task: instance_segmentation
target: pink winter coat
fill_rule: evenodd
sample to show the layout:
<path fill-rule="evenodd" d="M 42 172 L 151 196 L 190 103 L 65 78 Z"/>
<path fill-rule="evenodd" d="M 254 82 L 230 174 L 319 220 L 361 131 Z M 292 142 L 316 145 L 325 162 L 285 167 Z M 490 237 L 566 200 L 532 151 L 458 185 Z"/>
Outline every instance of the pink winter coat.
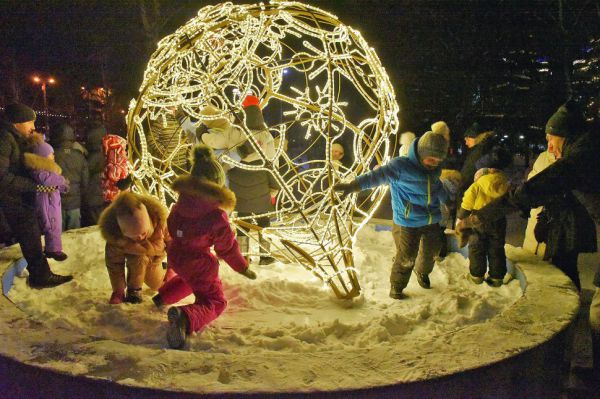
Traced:
<path fill-rule="evenodd" d="M 172 209 L 167 221 L 168 227 L 172 240 L 167 249 L 169 266 L 185 280 L 192 287 L 197 287 L 217 282 L 218 278 L 219 263 L 216 256 L 210 251 L 213 246 L 217 255 L 223 259 L 236 271 L 241 273 L 246 270 L 247 264 L 240 252 L 238 244 L 229 223 L 227 213 L 235 207 L 235 196 L 232 191 L 209 181 L 192 176 L 186 176 L 175 179 L 172 188 L 179 193 L 179 199 Z"/>

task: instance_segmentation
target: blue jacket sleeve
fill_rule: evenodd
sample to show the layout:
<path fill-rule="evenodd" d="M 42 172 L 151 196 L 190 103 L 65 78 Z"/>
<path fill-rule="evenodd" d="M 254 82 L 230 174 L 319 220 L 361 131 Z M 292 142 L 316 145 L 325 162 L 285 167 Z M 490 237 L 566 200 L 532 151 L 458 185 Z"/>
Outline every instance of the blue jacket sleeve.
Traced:
<path fill-rule="evenodd" d="M 359 176 L 356 179 L 361 189 L 364 190 L 379 186 L 388 183 L 392 180 L 400 179 L 403 159 L 399 158 L 394 158 L 389 163 L 378 168 L 372 171 Z"/>

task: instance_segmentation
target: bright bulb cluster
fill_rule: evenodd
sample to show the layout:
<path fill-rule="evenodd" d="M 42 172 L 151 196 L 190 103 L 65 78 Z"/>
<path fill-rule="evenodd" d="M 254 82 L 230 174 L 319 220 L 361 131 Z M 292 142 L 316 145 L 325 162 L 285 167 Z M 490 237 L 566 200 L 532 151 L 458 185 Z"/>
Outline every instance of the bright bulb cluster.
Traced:
<path fill-rule="evenodd" d="M 281 260 L 301 264 L 330 287 L 339 298 L 353 298 L 361 292 L 352 256 L 352 243 L 359 229 L 367 222 L 383 199 L 387 189 L 383 187 L 368 192 L 343 198 L 331 189 L 335 183 L 350 179 L 388 161 L 395 149 L 390 139 L 398 127 L 398 107 L 390 81 L 376 54 L 357 31 L 339 22 L 337 17 L 320 9 L 297 2 L 274 1 L 268 4 L 238 5 L 226 3 L 202 8 L 196 17 L 160 42 L 148 65 L 138 98 L 131 101 L 127 119 L 131 163 L 136 189 L 155 196 L 168 206 L 177 199 L 169 185 L 177 175 L 190 172 L 188 154 L 195 138 L 181 127 L 181 114 L 196 127 L 209 120 L 225 118 L 238 125 L 262 159 L 261 164 L 246 165 L 227 155 L 220 156 L 221 163 L 240 168 L 268 170 L 281 186 L 273 212 L 256 216 L 268 216 L 272 226 L 261 230 L 261 236 L 270 242 L 270 254 Z M 245 94 L 250 92 L 259 97 L 265 118 L 275 139 L 275 157 L 269 160 L 243 122 L 241 103 Z M 239 218 L 233 215 L 233 223 L 249 228 L 247 235 L 254 237 L 256 218 Z M 331 145 L 340 142 L 345 148 L 344 164 L 331 160 Z M 207 115 L 201 111 L 209 104 L 219 109 L 217 114 Z"/>

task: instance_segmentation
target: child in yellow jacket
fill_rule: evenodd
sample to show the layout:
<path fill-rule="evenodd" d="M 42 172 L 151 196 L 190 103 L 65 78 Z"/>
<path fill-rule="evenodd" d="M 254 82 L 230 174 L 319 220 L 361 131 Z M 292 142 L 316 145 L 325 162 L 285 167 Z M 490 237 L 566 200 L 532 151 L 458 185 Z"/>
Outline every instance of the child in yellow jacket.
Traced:
<path fill-rule="evenodd" d="M 495 221 L 477 229 L 473 229 L 468 236 L 470 273 L 467 277 L 476 284 L 480 284 L 485 280 L 488 285 L 495 287 L 501 286 L 506 272 L 506 257 L 504 248 L 507 222 L 505 216 Z M 482 157 L 477 163 L 478 172 L 476 173 L 474 183 L 465 191 L 460 208 L 457 214 L 458 219 L 456 230 L 463 234 L 467 231 L 461 228 L 461 220 L 469 216 L 472 212 L 480 209 L 495 199 L 500 197 L 506 193 L 509 187 L 508 178 L 502 170 L 508 166 L 512 160 L 511 154 L 504 147 L 497 146 L 492 149 L 489 155 Z M 487 270 L 489 275 L 485 276 Z"/>

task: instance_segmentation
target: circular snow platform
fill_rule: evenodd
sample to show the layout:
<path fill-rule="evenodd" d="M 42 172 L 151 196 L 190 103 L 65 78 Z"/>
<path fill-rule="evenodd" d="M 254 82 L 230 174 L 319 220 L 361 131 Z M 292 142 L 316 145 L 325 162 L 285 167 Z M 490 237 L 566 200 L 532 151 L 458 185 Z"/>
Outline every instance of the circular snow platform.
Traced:
<path fill-rule="evenodd" d="M 142 305 L 107 305 L 110 288 L 103 262 L 103 243 L 95 227 L 63 233 L 64 245 L 70 256 L 65 263 L 51 262 L 52 269 L 59 273 L 72 272 L 76 278 L 65 286 L 43 290 L 29 290 L 19 275 L 24 265 L 17 245 L 0 251 L 0 268 L 4 295 L 0 296 L 0 396 L 15 398 L 304 398 L 370 398 L 559 397 L 566 332 L 579 310 L 579 297 L 573 285 L 562 272 L 520 249 L 506 246 L 515 280 L 499 289 L 465 282 L 464 269 L 456 269 L 453 261 L 441 261 L 432 274 L 432 290 L 424 290 L 410 282 L 407 299 L 398 302 L 387 298 L 388 279 L 380 276 L 369 281 L 368 271 L 362 271 L 364 296 L 379 295 L 345 307 L 336 302 L 337 316 L 333 322 L 327 321 L 332 303 L 310 302 L 311 297 L 324 295 L 322 287 L 311 291 L 310 282 L 276 282 L 276 273 L 284 274 L 293 266 L 279 264 L 271 269 L 256 267 L 260 279 L 250 282 L 229 273 L 224 265 L 220 268 L 230 308 L 194 341 L 191 349 L 184 351 L 169 350 L 163 340 L 166 329 L 165 313 L 153 308 L 148 298 Z M 391 234 L 386 231 L 367 236 L 368 245 L 355 249 L 356 265 L 375 263 L 373 269 L 383 269 L 382 276 L 389 274 L 389 264 L 375 257 L 386 248 L 393 254 Z M 495 308 L 491 305 L 491 295 L 512 293 L 514 297 L 505 307 Z M 89 281 L 101 281 L 97 296 L 85 288 Z M 438 323 L 432 320 L 449 308 L 457 315 L 444 318 Z M 270 305 L 252 309 L 251 300 L 258 298 Z M 474 322 L 464 315 L 468 313 L 487 316 Z M 290 297 L 278 293 L 281 288 L 300 295 Z M 291 302 L 300 307 L 306 301 L 302 311 L 292 312 Z M 464 259 L 460 254 L 451 254 L 445 259 Z M 267 323 L 271 328 L 259 330 L 260 322 Z M 412 334 L 419 327 L 430 333 Z M 348 313 L 358 320 L 350 323 Z M 260 318 L 274 317 L 268 323 Z"/>

